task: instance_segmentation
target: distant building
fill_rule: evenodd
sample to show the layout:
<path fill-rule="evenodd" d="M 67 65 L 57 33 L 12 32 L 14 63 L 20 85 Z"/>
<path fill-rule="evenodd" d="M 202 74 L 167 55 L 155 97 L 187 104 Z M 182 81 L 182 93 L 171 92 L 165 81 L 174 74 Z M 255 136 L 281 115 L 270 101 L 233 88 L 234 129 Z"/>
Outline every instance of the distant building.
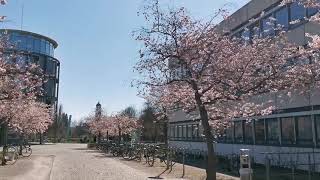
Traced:
<path fill-rule="evenodd" d="M 246 123 L 244 119 L 235 119 L 232 124 L 232 127 L 227 130 L 225 137 L 221 138 L 215 146 L 216 153 L 222 155 L 239 154 L 240 148 L 247 148 L 251 149 L 254 160 L 258 163 L 265 163 L 264 155 L 260 152 L 320 152 L 320 90 L 314 90 L 308 96 L 295 94 L 291 98 L 280 101 L 276 101 L 279 96 L 269 94 L 269 98 L 274 100 L 277 109 L 276 113 L 262 117 L 254 117 L 250 123 Z M 305 33 L 311 33 L 320 34 L 320 27 L 318 24 L 305 20 L 305 17 L 309 17 L 315 14 L 319 10 L 314 8 L 306 8 L 296 2 L 280 7 L 280 0 L 252 0 L 233 14 L 226 20 L 220 23 L 218 27 L 223 34 L 227 32 L 232 36 L 242 37 L 245 41 L 251 38 L 255 35 L 262 37 L 273 36 L 277 33 L 268 22 L 271 16 L 286 30 L 289 40 L 299 45 L 305 45 L 308 40 Z M 169 118 L 169 146 L 183 147 L 191 150 L 208 151 L 201 135 L 203 130 L 197 113 L 192 116 L 186 114 L 182 111 L 174 111 Z M 308 157 L 305 154 L 298 157 L 299 164 L 307 164 Z M 296 157 L 282 155 L 276 162 L 289 161 Z M 320 153 L 312 154 L 311 160 L 319 163 Z M 300 22 L 293 24 L 289 22 L 300 20 Z M 316 170 L 320 171 L 320 166 L 316 166 Z M 254 21 L 249 21 L 252 19 L 257 19 Z"/>

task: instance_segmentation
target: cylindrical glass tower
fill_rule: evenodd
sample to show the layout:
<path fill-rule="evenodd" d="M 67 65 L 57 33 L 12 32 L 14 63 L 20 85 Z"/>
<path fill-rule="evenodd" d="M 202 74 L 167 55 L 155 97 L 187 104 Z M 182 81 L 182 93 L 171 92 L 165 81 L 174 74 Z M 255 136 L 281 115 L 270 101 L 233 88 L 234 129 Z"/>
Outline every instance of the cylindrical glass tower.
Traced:
<path fill-rule="evenodd" d="M 11 52 L 19 53 L 24 60 L 38 64 L 42 69 L 44 73 L 48 78 L 47 82 L 43 86 L 44 92 L 42 97 L 39 97 L 39 99 L 47 104 L 52 105 L 57 111 L 59 88 L 59 83 L 60 63 L 58 59 L 54 58 L 54 51 L 58 45 L 56 41 L 45 36 L 38 34 L 30 32 L 20 30 L 6 29 L 1 29 L 0 31 L 3 35 L 7 35 L 11 44 L 14 46 L 12 48 L 5 50 L 10 53 Z"/>

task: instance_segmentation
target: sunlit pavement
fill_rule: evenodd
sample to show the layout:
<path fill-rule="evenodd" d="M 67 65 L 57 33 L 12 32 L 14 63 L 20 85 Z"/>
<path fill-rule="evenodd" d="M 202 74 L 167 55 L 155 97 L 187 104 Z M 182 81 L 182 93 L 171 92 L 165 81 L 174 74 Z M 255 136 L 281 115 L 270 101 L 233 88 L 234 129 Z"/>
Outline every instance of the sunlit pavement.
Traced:
<path fill-rule="evenodd" d="M 132 168 L 122 163 L 115 159 L 109 158 L 101 158 L 101 155 L 95 151 L 86 149 L 86 144 L 53 144 L 49 145 L 42 145 L 32 146 L 33 150 L 31 158 L 19 159 L 17 163 L 10 166 L 0 167 L 0 179 L 29 180 L 40 180 L 44 179 L 57 180 L 121 180 L 142 180 L 153 175 Z"/>

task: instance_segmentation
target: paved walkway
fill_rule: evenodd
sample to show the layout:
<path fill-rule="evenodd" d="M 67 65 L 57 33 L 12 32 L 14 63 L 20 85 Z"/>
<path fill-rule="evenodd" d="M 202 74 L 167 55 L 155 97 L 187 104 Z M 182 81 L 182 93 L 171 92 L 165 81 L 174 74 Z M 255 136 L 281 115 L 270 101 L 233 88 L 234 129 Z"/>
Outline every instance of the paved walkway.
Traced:
<path fill-rule="evenodd" d="M 19 159 L 15 165 L 10 166 L 0 167 L 0 180 L 74 180 L 143 180 L 154 175 L 143 172 L 133 168 L 115 159 L 109 158 L 102 158 L 100 154 L 95 151 L 87 150 L 85 144 L 58 144 L 54 145 L 32 146 L 33 150 L 33 155 L 29 158 L 23 159 Z"/>

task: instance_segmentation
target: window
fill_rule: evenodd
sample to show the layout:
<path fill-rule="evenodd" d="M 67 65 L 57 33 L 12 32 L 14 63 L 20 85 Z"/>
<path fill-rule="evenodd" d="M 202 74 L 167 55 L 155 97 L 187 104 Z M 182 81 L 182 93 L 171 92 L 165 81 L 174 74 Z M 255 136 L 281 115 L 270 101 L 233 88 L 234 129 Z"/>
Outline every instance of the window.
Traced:
<path fill-rule="evenodd" d="M 192 139 L 192 125 L 187 125 L 187 137 L 188 139 Z"/>
<path fill-rule="evenodd" d="M 235 142 L 238 143 L 243 143 L 243 129 L 242 127 L 243 121 L 236 121 L 234 122 L 235 130 L 235 136 L 234 134 Z"/>
<path fill-rule="evenodd" d="M 260 36 L 260 31 L 261 33 L 260 26 L 260 21 L 256 21 L 258 22 L 254 22 L 256 23 L 254 24 L 250 27 L 251 33 L 253 38 L 259 38 Z"/>
<path fill-rule="evenodd" d="M 232 123 L 230 127 L 226 129 L 226 142 L 230 142 L 229 143 L 233 142 L 234 128 L 233 124 Z"/>
<path fill-rule="evenodd" d="M 178 126 L 175 126 L 175 139 L 179 138 L 178 137 Z"/>
<path fill-rule="evenodd" d="M 53 57 L 53 53 L 54 49 L 53 51 L 53 46 L 50 42 L 49 44 L 50 48 L 49 51 L 49 55 Z"/>
<path fill-rule="evenodd" d="M 198 139 L 199 137 L 199 125 L 197 124 L 195 124 L 191 127 L 193 127 L 193 137 L 194 139 Z"/>
<path fill-rule="evenodd" d="M 310 17 L 317 13 L 318 11 L 319 13 L 319 8 L 315 7 L 308 7 L 307 10 L 307 16 Z"/>
<path fill-rule="evenodd" d="M 288 30 L 289 24 L 288 8 L 287 7 L 283 7 L 285 8 L 282 8 L 275 13 L 276 23 L 278 27 L 277 28 L 277 29 L 284 30 Z"/>
<path fill-rule="evenodd" d="M 38 53 L 40 53 L 40 40 L 38 39 L 34 39 L 34 51 Z"/>
<path fill-rule="evenodd" d="M 244 132 L 245 139 L 245 143 L 250 144 L 254 143 L 253 142 L 253 128 L 252 130 L 253 126 L 252 127 L 253 122 L 251 121 L 247 122 L 244 122 L 245 127 L 244 125 L 245 133 Z"/>
<path fill-rule="evenodd" d="M 187 126 L 185 124 L 183 127 L 183 139 L 186 139 L 187 137 Z"/>
<path fill-rule="evenodd" d="M 265 128 L 264 119 L 258 119 L 260 120 L 256 120 L 255 123 L 255 138 L 256 144 L 265 144 Z"/>
<path fill-rule="evenodd" d="M 285 118 L 281 118 L 282 134 L 282 144 L 288 144 L 286 145 L 295 144 L 295 138 L 294 127 L 295 129 L 294 122 L 294 118 L 292 117 L 287 117 Z"/>
<path fill-rule="evenodd" d="M 313 138 L 312 123 L 311 116 L 298 116 L 300 117 L 296 117 L 297 121 L 297 140 L 298 144 L 305 145 L 312 145 L 313 143 Z"/>
<path fill-rule="evenodd" d="M 270 144 L 279 144 L 279 123 L 277 119 L 273 118 L 274 119 L 266 119 L 265 122 L 266 120 L 267 130 L 267 143 Z"/>
<path fill-rule="evenodd" d="M 262 21 L 262 35 L 263 37 L 274 36 L 275 34 L 275 29 L 274 31 L 275 26 L 275 23 L 272 16 L 269 16 L 265 18 Z"/>
<path fill-rule="evenodd" d="M 247 44 L 245 45 L 249 44 L 251 36 L 250 38 L 250 30 L 246 28 L 241 32 L 241 37 L 243 42 L 245 43 L 243 44 Z"/>
<path fill-rule="evenodd" d="M 34 50 L 33 45 L 33 38 L 29 36 L 27 37 L 26 38 L 26 43 L 27 41 L 26 48 L 28 51 L 33 51 Z"/>
<path fill-rule="evenodd" d="M 40 51 L 42 54 L 45 54 L 46 49 L 46 45 L 44 40 L 41 40 Z"/>
<path fill-rule="evenodd" d="M 320 115 L 315 115 L 315 122 L 316 136 L 317 144 L 320 145 Z"/>
<path fill-rule="evenodd" d="M 170 126 L 170 137 L 173 138 L 174 138 L 174 126 Z"/>
<path fill-rule="evenodd" d="M 50 55 L 50 45 L 48 44 L 51 44 L 47 41 L 45 41 L 46 43 L 46 54 L 49 55 Z"/>
<path fill-rule="evenodd" d="M 45 84 L 45 90 L 46 96 L 54 96 L 55 94 L 55 80 L 51 79 L 49 79 Z"/>
<path fill-rule="evenodd" d="M 178 128 L 178 135 L 179 141 L 182 137 L 182 126 L 179 125 Z"/>
<path fill-rule="evenodd" d="M 26 50 L 27 49 L 26 46 L 27 42 L 26 44 L 26 37 L 24 36 L 19 35 L 18 37 L 17 35 L 17 45 L 18 49 L 22 50 Z"/>
<path fill-rule="evenodd" d="M 45 71 L 45 67 L 46 61 L 45 63 L 46 59 L 44 56 L 39 56 L 39 65 L 43 71 L 44 69 Z"/>
<path fill-rule="evenodd" d="M 17 35 L 16 33 L 12 33 L 11 35 L 10 33 L 9 43 L 10 41 L 10 46 L 16 47 L 17 45 L 17 40 L 18 42 Z"/>
<path fill-rule="evenodd" d="M 297 2 L 292 2 L 294 3 L 290 4 L 290 22 L 297 20 L 301 20 L 304 19 L 305 15 L 305 10 L 304 5 Z"/>
<path fill-rule="evenodd" d="M 46 71 L 47 69 L 46 73 L 50 75 L 54 75 L 56 72 L 56 64 L 55 60 L 54 62 L 52 58 L 48 58 L 47 63 Z"/>

